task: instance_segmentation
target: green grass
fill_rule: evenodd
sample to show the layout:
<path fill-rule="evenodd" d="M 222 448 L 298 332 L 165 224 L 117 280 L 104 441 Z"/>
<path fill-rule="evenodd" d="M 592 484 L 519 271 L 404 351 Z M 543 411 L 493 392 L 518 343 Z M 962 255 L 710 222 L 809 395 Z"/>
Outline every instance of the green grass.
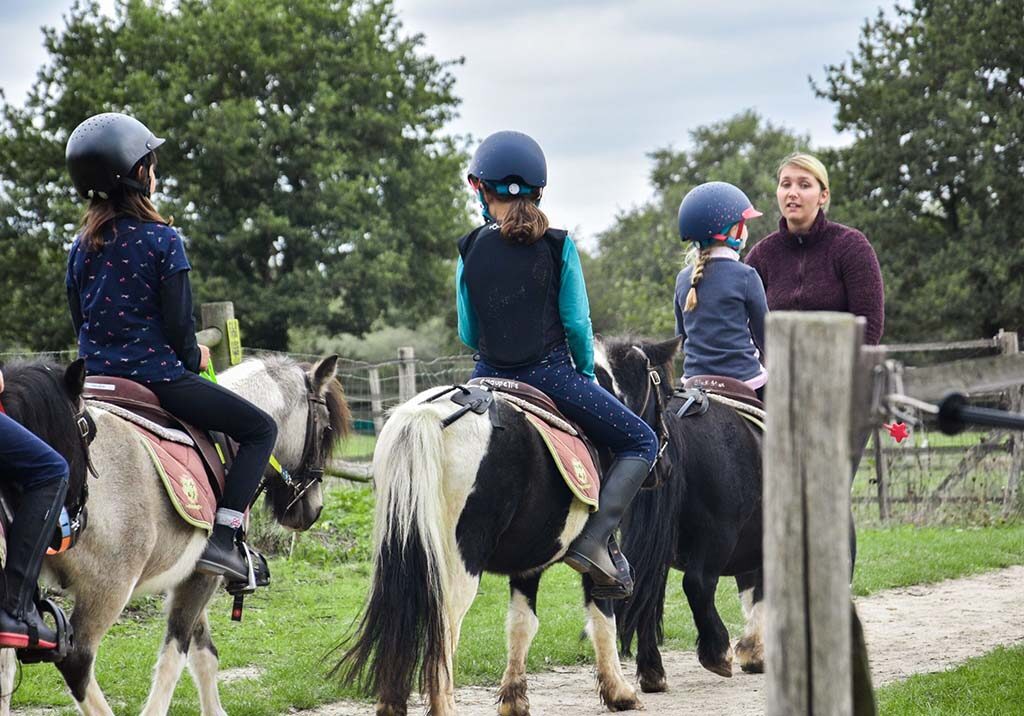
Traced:
<path fill-rule="evenodd" d="M 325 676 L 333 660 L 323 658 L 345 635 L 363 602 L 369 578 L 367 559 L 372 497 L 368 488 L 330 490 L 322 519 L 311 533 L 277 544 L 283 550 L 291 549 L 292 559 L 272 559 L 273 585 L 248 599 L 242 624 L 229 622 L 230 598 L 220 594 L 211 605 L 212 630 L 220 653 L 222 669 L 255 665 L 265 670 L 259 678 L 221 684 L 222 699 L 228 713 L 277 714 L 355 695 Z M 971 530 L 902 528 L 862 531 L 854 592 L 865 595 L 886 588 L 955 577 L 1024 562 L 1024 526 Z M 137 600 L 101 644 L 97 675 L 116 713 L 137 713 L 145 699 L 164 627 L 158 598 Z M 579 637 L 584 621 L 578 575 L 560 564 L 545 574 L 537 601 L 541 627 L 530 653 L 529 669 L 536 672 L 557 664 L 574 664 L 592 661 L 591 647 Z M 487 575 L 465 624 L 456 673 L 458 684 L 496 685 L 504 668 L 505 645 L 504 624 L 508 595 L 507 580 Z M 24 681 L 14 697 L 14 705 L 59 706 L 61 713 L 74 714 L 72 703 L 54 668 L 42 665 L 24 668 Z M 680 573 L 672 572 L 666 613 L 666 649 L 693 649 L 696 635 L 680 586 Z M 717 604 L 731 635 L 740 633 L 742 620 L 733 580 L 722 579 Z M 184 675 L 175 694 L 172 714 L 195 714 L 199 705 L 191 679 Z"/>
<path fill-rule="evenodd" d="M 944 673 L 919 675 L 902 682 L 881 688 L 877 693 L 880 716 L 946 716 L 952 714 L 963 716 L 1000 716 L 1021 712 L 1024 701 L 1024 645 L 1012 648 L 1000 648 L 985 656 L 970 660 L 959 667 Z"/>

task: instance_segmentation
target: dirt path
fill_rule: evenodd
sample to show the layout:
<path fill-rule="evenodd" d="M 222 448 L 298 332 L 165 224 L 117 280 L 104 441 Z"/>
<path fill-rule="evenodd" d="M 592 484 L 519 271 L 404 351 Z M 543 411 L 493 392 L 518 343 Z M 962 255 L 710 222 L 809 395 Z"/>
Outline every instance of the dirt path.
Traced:
<path fill-rule="evenodd" d="M 973 577 L 886 591 L 857 601 L 858 610 L 865 627 L 875 686 L 899 680 L 914 674 L 941 671 L 1000 646 L 1024 642 L 1024 610 L 1019 609 L 1024 592 L 1024 566 L 1018 566 Z M 671 691 L 641 696 L 648 713 L 686 715 L 755 716 L 763 711 L 764 676 L 738 673 L 731 679 L 719 678 L 700 667 L 693 652 L 662 652 Z M 529 694 L 532 716 L 602 715 L 609 713 L 599 704 L 592 668 L 561 667 L 529 677 Z M 495 688 L 468 687 L 457 691 L 460 716 L 495 716 Z M 370 716 L 374 709 L 366 703 L 341 702 L 301 713 L 305 716 Z M 625 664 L 626 673 L 634 673 L 633 664 Z"/>

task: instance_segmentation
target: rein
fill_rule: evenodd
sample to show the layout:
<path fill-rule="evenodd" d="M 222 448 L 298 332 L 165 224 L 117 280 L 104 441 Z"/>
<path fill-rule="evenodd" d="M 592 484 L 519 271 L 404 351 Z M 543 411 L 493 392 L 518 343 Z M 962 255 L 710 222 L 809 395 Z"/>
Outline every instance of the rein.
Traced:
<path fill-rule="evenodd" d="M 664 397 L 661 392 L 660 387 L 662 380 L 656 368 L 652 365 L 648 356 L 639 346 L 634 345 L 633 348 L 642 355 L 645 361 L 648 378 L 645 397 L 639 413 L 639 417 L 653 427 L 657 428 L 658 433 L 659 447 L 657 454 L 651 467 L 652 471 L 661 459 L 668 446 L 670 436 L 667 424 L 664 417 Z M 646 418 L 647 409 L 651 401 L 652 393 L 655 397 L 655 417 L 656 427 Z"/>
<path fill-rule="evenodd" d="M 304 442 L 297 469 L 298 473 L 295 477 L 272 455 L 268 464 L 280 477 L 284 484 L 292 490 L 292 499 L 285 509 L 290 509 L 316 484 L 322 482 L 325 471 L 323 465 L 308 468 L 307 464 L 312 453 L 316 448 L 315 444 L 316 428 L 314 414 L 316 403 L 326 407 L 327 401 L 313 391 L 309 376 L 304 375 L 307 392 L 307 417 L 304 438 Z M 252 500 L 253 505 L 266 487 L 266 474 L 260 484 Z M 332 429 L 328 422 L 327 431 Z"/>

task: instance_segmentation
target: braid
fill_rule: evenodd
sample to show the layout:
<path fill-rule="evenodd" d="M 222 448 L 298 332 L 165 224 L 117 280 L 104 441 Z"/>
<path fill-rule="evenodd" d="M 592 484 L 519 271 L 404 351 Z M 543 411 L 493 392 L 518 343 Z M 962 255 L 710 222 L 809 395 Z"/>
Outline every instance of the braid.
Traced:
<path fill-rule="evenodd" d="M 689 312 L 695 309 L 698 303 L 697 294 L 697 286 L 702 278 L 707 262 L 710 257 L 710 249 L 704 249 L 700 251 L 696 261 L 691 279 L 691 286 L 687 295 L 684 311 Z"/>

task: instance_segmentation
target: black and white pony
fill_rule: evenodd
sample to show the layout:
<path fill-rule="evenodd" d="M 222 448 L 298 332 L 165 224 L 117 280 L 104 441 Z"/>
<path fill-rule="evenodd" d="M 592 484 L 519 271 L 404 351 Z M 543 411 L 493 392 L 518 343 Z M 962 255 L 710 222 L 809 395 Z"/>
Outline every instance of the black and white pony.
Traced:
<path fill-rule="evenodd" d="M 81 398 L 84 375 L 80 360 L 65 371 L 50 363 L 7 364 L 4 368 L 6 383 L 4 402 L 11 416 L 59 449 L 72 464 L 72 491 L 81 487 L 74 482 L 86 459 L 90 460 L 97 478 L 88 480 L 88 526 L 72 550 L 45 558 L 42 579 L 74 595 L 74 646 L 69 655 L 57 664 L 82 714 L 113 714 L 94 676 L 94 663 L 99 643 L 133 595 L 167 591 L 168 627 L 143 714 L 166 714 L 176 684 L 187 661 L 196 682 L 203 716 L 223 716 L 217 685 L 217 657 L 205 608 L 222 580 L 193 571 L 206 542 L 206 532 L 188 525 L 174 511 L 150 456 L 132 427 L 122 418 L 92 406 L 86 410 L 96 433 L 86 455 L 84 444 L 77 440 L 76 414 L 83 409 Z M 219 382 L 267 411 L 280 426 L 274 455 L 295 478 L 288 484 L 274 471 L 266 476 L 266 505 L 278 523 L 290 529 L 306 530 L 318 519 L 323 503 L 320 484 L 323 466 L 338 441 L 349 432 L 350 417 L 342 389 L 335 376 L 337 356 L 326 357 L 311 367 L 280 357 L 250 359 L 222 373 Z M 0 712 L 7 713 L 14 675 L 13 652 L 6 650 L 0 673 Z M 63 411 L 41 411 L 39 405 L 64 405 Z"/>
<path fill-rule="evenodd" d="M 660 652 L 665 594 L 670 566 L 683 571 L 683 587 L 698 631 L 697 650 L 700 663 L 715 674 L 731 677 L 734 654 L 728 633 L 715 607 L 715 593 L 721 575 L 735 576 L 746 621 L 745 635 L 738 641 L 734 656 L 744 671 L 763 672 L 762 476 L 760 435 L 734 409 L 712 400 L 704 415 L 680 418 L 675 415 L 683 401 L 673 397 L 672 379 L 657 366 L 651 368 L 660 373 L 657 381 L 645 378 L 646 357 L 630 345 L 611 345 L 606 353 L 611 370 L 597 375 L 647 421 L 667 435 L 667 447 L 660 461 L 661 486 L 638 493 L 627 511 L 621 527 L 621 545 L 634 570 L 635 588 L 632 598 L 616 605 L 618 630 L 624 654 L 630 652 L 634 637 L 637 641 L 637 670 L 642 691 L 661 692 L 667 688 Z M 650 391 L 640 404 L 631 396 L 642 395 L 645 387 Z"/>
<path fill-rule="evenodd" d="M 588 518 L 586 507 L 571 497 L 540 438 L 521 415 L 499 399 L 496 430 L 488 416 L 470 413 L 443 429 L 442 421 L 458 407 L 447 400 L 424 402 L 434 391 L 427 391 L 396 409 L 379 436 L 373 466 L 377 497 L 374 538 L 374 568 L 370 595 L 353 642 L 337 666 L 344 680 L 356 680 L 378 700 L 377 713 L 382 716 L 405 715 L 409 696 L 418 677 L 432 716 L 447 716 L 455 712 L 452 666 L 462 621 L 475 598 L 479 581 L 485 571 L 509 576 L 511 595 L 507 622 L 508 662 L 498 693 L 498 711 L 504 716 L 524 716 L 529 713 L 525 670 L 528 648 L 537 631 L 536 598 L 541 573 L 561 558 Z M 679 345 L 675 340 L 664 343 L 614 342 L 596 345 L 597 363 L 608 383 L 638 412 L 649 394 L 652 369 L 666 386 L 671 382 L 670 362 Z M 599 695 L 612 711 L 639 708 L 636 689 L 624 676 L 617 653 L 615 619 L 612 602 L 595 602 L 590 596 L 591 580 L 583 578 L 588 633 L 594 645 Z M 608 360 L 625 352 L 635 354 L 636 360 Z"/>

